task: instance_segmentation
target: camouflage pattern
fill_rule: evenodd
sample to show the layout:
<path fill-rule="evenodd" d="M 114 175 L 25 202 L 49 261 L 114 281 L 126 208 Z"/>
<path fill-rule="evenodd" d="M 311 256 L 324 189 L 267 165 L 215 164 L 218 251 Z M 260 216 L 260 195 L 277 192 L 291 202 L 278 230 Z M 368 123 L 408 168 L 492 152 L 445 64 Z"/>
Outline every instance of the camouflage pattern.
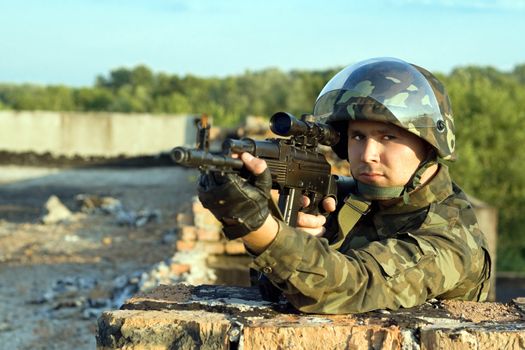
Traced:
<path fill-rule="evenodd" d="M 455 160 L 455 138 L 454 123 L 450 101 L 443 85 L 429 72 L 422 68 L 394 58 L 378 58 L 361 62 L 347 67 L 333 77 L 322 90 L 316 102 L 313 113 L 319 121 L 335 125 L 343 135 L 339 144 L 333 147 L 334 151 L 343 159 L 347 158 L 347 151 L 346 122 L 353 120 L 368 120 L 392 123 L 409 131 L 422 138 L 435 147 L 440 157 L 446 160 Z"/>
<path fill-rule="evenodd" d="M 295 307 L 303 312 L 332 314 L 365 312 L 376 309 L 394 309 L 419 305 L 432 298 L 484 301 L 488 294 L 491 263 L 485 239 L 478 226 L 473 209 L 462 191 L 451 181 L 446 167 L 442 165 L 435 177 L 425 186 L 411 194 L 409 204 L 400 203 L 391 207 L 381 209 L 375 201 L 371 211 L 362 217 L 350 232 L 343 235 L 337 232 L 336 214 L 330 216 L 327 226 L 327 233 L 324 238 L 316 238 L 298 229 L 291 228 L 280 221 L 280 232 L 267 250 L 253 260 L 252 266 L 262 272 L 278 287 Z M 342 237 L 343 242 L 335 242 L 336 237 Z"/>

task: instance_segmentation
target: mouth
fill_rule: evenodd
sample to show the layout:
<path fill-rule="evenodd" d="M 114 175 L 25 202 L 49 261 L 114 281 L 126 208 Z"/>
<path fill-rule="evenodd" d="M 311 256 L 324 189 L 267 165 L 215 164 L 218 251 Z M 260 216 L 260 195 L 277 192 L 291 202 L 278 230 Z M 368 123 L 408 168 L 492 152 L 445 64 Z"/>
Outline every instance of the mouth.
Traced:
<path fill-rule="evenodd" d="M 384 176 L 382 173 L 378 172 L 360 172 L 358 178 L 361 181 L 367 183 L 376 183 L 380 181 L 380 180 L 384 178 Z"/>

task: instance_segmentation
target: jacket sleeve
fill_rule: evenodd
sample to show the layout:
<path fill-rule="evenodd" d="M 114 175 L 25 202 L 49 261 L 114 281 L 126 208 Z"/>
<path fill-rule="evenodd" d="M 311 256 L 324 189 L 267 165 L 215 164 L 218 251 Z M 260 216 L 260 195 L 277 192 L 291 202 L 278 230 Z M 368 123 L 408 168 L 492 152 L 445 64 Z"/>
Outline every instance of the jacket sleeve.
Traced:
<path fill-rule="evenodd" d="M 469 230 L 455 221 L 451 222 L 439 221 L 433 223 L 431 218 L 425 229 L 400 233 L 393 238 L 372 242 L 359 249 L 350 250 L 344 254 L 330 247 L 327 239 L 314 237 L 298 229 L 292 228 L 281 222 L 278 235 L 269 247 L 253 261 L 252 267 L 261 271 L 276 285 L 281 289 L 289 301 L 302 312 L 335 314 L 346 313 L 356 313 L 385 308 L 394 310 L 400 307 L 412 307 L 423 303 L 429 299 L 442 296 L 453 298 L 476 300 L 482 298 L 487 289 L 485 281 L 490 273 L 490 262 L 485 249 L 481 249 L 479 244 Z"/>

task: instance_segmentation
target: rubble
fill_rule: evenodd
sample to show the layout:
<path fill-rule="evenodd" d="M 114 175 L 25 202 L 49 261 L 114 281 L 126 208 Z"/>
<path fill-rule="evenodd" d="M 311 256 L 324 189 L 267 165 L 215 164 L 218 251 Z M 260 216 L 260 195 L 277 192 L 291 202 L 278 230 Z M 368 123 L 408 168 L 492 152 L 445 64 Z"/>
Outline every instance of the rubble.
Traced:
<path fill-rule="evenodd" d="M 148 291 L 160 285 L 165 284 L 187 283 L 192 284 L 210 284 L 215 282 L 216 278 L 213 270 L 207 266 L 207 259 L 210 251 L 208 246 L 201 249 L 184 249 L 176 253 L 170 258 L 154 265 L 147 271 L 136 271 L 130 274 L 117 276 L 110 285 L 101 286 L 97 280 L 74 276 L 56 280 L 50 288 L 34 298 L 29 302 L 40 304 L 48 304 L 48 311 L 51 317 L 59 318 L 68 317 L 78 314 L 87 319 L 96 318 L 105 310 L 119 308 L 125 301 L 136 293 Z M 82 208 L 93 215 L 104 213 L 118 214 L 124 212 L 122 205 L 116 200 L 109 201 L 105 200 L 94 201 L 92 197 L 84 197 Z M 201 239 L 220 239 L 220 232 L 210 233 L 199 227 Z M 178 228 L 169 231 L 163 236 L 164 241 L 168 235 L 172 241 L 178 237 Z M 211 220 L 204 218 L 202 213 L 201 218 L 202 226 L 209 230 Z M 72 241 L 76 236 L 67 234 L 66 239 Z M 104 207 L 103 203 L 112 203 L 112 205 Z M 190 239 L 197 240 L 196 235 Z M 193 231 L 197 232 L 197 228 L 193 227 Z M 134 221 L 132 225 L 137 225 Z M 89 201 L 84 200 L 90 198 Z"/>
<path fill-rule="evenodd" d="M 138 270 L 130 274 L 117 276 L 110 284 L 102 285 L 97 279 L 78 276 L 67 276 L 53 282 L 51 287 L 35 296 L 28 302 L 34 304 L 46 304 L 50 318 L 61 318 L 79 315 L 86 319 L 93 319 L 98 317 L 104 310 L 117 309 L 128 299 L 138 292 L 145 292 L 163 284 L 189 283 L 194 284 L 209 284 L 214 282 L 215 278 L 213 271 L 206 267 L 206 253 L 196 250 L 192 252 L 179 252 L 174 254 L 172 258 L 160 262 L 152 266 L 150 270 L 142 271 Z"/>
<path fill-rule="evenodd" d="M 83 212 L 91 214 L 95 213 L 100 212 L 108 214 L 113 214 L 119 211 L 123 208 L 121 201 L 115 198 L 107 196 L 101 196 L 86 194 L 78 194 L 75 198 L 77 203 L 77 207 Z"/>
<path fill-rule="evenodd" d="M 68 276 L 55 281 L 49 288 L 33 298 L 30 303 L 46 304 L 50 318 L 61 318 L 79 315 L 85 319 L 95 319 L 107 310 L 120 308 L 125 301 L 137 293 L 148 292 L 161 285 L 189 284 L 196 285 L 224 283 L 217 275 L 228 274 L 228 283 L 246 285 L 249 278 L 247 264 L 249 259 L 233 261 L 234 267 L 227 264 L 221 256 L 243 256 L 246 252 L 241 240 L 229 241 L 222 236 L 220 223 L 203 207 L 195 196 L 192 205 L 192 214 L 177 213 L 176 218 L 177 226 L 164 232 L 162 242 L 174 243 L 177 250 L 171 257 L 153 265 L 148 269 L 135 271 L 126 275 L 121 275 L 113 279 L 111 283 L 102 284 L 97 279 L 74 276 Z M 76 197 L 78 209 L 89 215 L 110 215 L 115 218 L 117 224 L 132 227 L 139 227 L 152 220 L 159 220 L 160 215 L 152 215 L 150 211 L 137 212 L 143 215 L 127 210 L 117 198 L 82 194 Z M 70 234 L 64 237 L 65 241 L 73 242 L 80 239 L 78 236 Z M 242 276 L 237 282 L 230 280 L 235 274 Z M 130 219 L 122 222 L 123 216 Z M 104 237 L 103 241 L 111 237 Z"/>
<path fill-rule="evenodd" d="M 40 220 L 45 224 L 55 224 L 63 222 L 70 220 L 73 216 L 72 212 L 63 204 L 57 196 L 54 195 L 49 198 L 45 204 L 46 214 Z"/>
<path fill-rule="evenodd" d="M 133 227 L 141 227 L 150 222 L 158 222 L 162 219 L 160 210 L 156 209 L 155 210 L 145 209 L 139 211 L 127 210 L 118 199 L 106 196 L 100 196 L 85 194 L 80 194 L 76 196 L 77 205 L 82 212 L 92 214 L 101 213 L 113 215 L 118 225 Z"/>
<path fill-rule="evenodd" d="M 127 211 L 123 209 L 115 213 L 116 220 L 119 225 L 124 225 L 132 227 L 140 227 L 145 225 L 150 222 L 155 221 L 161 221 L 161 215 L 160 211 L 156 210 L 142 210 L 137 212 L 133 211 Z"/>

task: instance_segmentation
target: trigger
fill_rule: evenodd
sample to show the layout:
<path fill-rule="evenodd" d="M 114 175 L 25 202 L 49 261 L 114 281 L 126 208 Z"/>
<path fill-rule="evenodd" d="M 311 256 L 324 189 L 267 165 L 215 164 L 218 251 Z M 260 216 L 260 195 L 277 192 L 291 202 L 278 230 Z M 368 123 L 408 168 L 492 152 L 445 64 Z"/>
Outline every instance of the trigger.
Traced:
<path fill-rule="evenodd" d="M 317 215 L 321 213 L 322 213 L 323 210 L 321 201 L 316 201 L 316 197 L 315 193 L 314 193 L 309 196 L 308 197 L 310 202 L 307 208 L 307 213 Z"/>

